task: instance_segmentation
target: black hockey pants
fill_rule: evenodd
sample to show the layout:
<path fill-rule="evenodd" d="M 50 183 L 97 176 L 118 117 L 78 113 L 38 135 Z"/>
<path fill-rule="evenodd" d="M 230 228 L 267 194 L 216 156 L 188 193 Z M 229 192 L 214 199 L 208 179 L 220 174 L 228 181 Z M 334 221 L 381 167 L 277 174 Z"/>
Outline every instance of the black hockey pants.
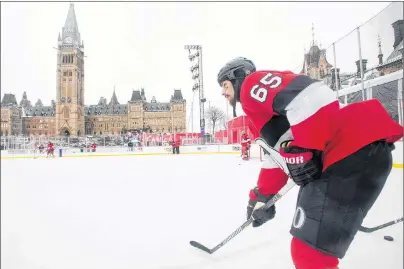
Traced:
<path fill-rule="evenodd" d="M 299 192 L 295 215 L 290 233 L 305 243 L 322 252 L 342 259 L 347 251 L 364 219 L 381 192 L 392 169 L 392 145 L 383 140 L 370 144 L 341 160 L 333 164 L 324 171 L 321 178 L 301 187 Z"/>

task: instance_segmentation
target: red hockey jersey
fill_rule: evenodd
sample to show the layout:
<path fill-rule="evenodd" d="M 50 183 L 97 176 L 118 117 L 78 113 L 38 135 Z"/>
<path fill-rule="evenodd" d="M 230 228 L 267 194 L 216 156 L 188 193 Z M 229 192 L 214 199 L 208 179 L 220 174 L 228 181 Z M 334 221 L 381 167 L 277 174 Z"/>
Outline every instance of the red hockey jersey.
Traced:
<path fill-rule="evenodd" d="M 254 72 L 246 78 L 240 90 L 240 102 L 244 111 L 261 134 L 264 128 L 269 135 L 270 145 L 274 146 L 289 127 L 295 142 L 300 147 L 320 150 L 324 152 L 323 169 L 344 158 L 370 143 L 382 139 L 393 143 L 403 137 L 403 127 L 391 119 L 389 115 L 380 102 L 375 99 L 354 103 L 341 108 L 335 92 L 322 82 L 314 80 L 306 76 L 292 73 L 288 71 L 284 72 L 267 70 Z M 278 192 L 287 181 L 286 175 L 269 159 L 263 165 L 258 181 L 258 186 L 262 194 L 270 194 Z M 285 119 L 283 123 L 279 123 L 281 118 Z"/>
<path fill-rule="evenodd" d="M 241 141 L 241 145 L 244 146 L 249 146 L 251 144 L 251 140 L 248 136 L 247 134 L 243 135 L 242 134 Z"/>

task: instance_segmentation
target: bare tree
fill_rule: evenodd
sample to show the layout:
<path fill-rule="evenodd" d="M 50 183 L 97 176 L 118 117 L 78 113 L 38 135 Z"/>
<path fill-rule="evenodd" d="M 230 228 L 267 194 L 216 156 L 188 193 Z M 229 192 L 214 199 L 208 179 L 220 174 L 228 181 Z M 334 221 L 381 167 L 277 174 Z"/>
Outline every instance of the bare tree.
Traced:
<path fill-rule="evenodd" d="M 206 111 L 206 115 L 205 116 L 208 122 L 208 123 L 212 125 L 212 136 L 215 132 L 215 128 L 217 123 L 221 123 L 220 122 L 224 117 L 225 119 L 225 112 L 219 108 L 214 106 L 212 106 Z"/>
<path fill-rule="evenodd" d="M 218 126 L 220 130 L 226 130 L 227 128 L 228 123 L 231 118 L 226 115 L 224 115 L 224 117 L 220 120 L 218 124 L 219 124 Z"/>

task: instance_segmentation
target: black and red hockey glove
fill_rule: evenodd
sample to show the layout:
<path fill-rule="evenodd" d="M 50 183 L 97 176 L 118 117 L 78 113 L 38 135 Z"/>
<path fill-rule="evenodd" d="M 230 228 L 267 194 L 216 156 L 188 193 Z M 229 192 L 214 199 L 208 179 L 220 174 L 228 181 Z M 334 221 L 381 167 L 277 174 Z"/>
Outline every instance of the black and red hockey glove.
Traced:
<path fill-rule="evenodd" d="M 286 163 L 290 173 L 291 177 L 296 184 L 300 186 L 304 185 L 314 180 L 319 179 L 322 173 L 322 151 L 311 149 L 302 148 L 294 145 L 292 140 L 288 140 L 281 143 L 280 148 L 280 154 L 284 159 Z"/>
<path fill-rule="evenodd" d="M 253 188 L 255 189 L 250 190 L 248 206 L 247 207 L 247 219 L 249 219 L 252 215 L 253 219 L 252 226 L 254 227 L 258 227 L 260 226 L 269 220 L 273 219 L 276 213 L 275 206 L 275 205 L 266 210 L 262 208 L 274 195 L 267 195 L 267 196 L 260 194 L 257 187 Z"/>

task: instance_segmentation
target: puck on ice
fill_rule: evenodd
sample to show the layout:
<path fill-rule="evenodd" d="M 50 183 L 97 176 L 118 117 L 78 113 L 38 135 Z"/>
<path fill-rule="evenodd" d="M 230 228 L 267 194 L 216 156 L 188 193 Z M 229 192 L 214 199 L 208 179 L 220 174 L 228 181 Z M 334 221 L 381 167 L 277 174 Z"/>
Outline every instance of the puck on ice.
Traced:
<path fill-rule="evenodd" d="M 389 236 L 384 236 L 384 239 L 388 241 L 393 241 L 394 240 L 393 237 Z"/>

